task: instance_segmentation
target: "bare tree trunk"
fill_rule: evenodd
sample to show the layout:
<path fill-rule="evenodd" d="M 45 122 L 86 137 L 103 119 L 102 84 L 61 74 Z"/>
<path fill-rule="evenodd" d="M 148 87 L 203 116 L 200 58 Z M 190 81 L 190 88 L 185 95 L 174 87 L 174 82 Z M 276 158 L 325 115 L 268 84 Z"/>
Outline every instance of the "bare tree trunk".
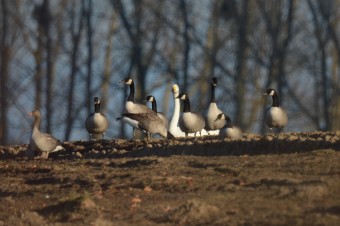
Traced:
<path fill-rule="evenodd" d="M 41 7 L 41 13 L 43 14 L 40 22 L 42 26 L 45 33 L 46 40 L 45 44 L 46 52 L 46 103 L 46 131 L 51 133 L 53 114 L 53 97 L 54 71 L 53 50 L 52 46 L 53 44 L 51 34 L 50 27 L 52 20 L 52 19 L 49 7 L 49 0 L 44 0 Z"/>
<path fill-rule="evenodd" d="M 184 24 L 183 37 L 184 52 L 183 61 L 183 80 L 184 78 L 183 85 L 183 92 L 187 92 L 188 88 L 188 78 L 189 58 L 190 48 L 189 27 L 190 27 L 189 23 L 187 5 L 186 0 L 180 0 L 180 7 L 182 11 L 182 15 Z"/>
<path fill-rule="evenodd" d="M 340 117 L 338 110 L 339 94 L 338 88 L 339 89 L 336 85 L 331 87 L 327 79 L 326 73 L 323 77 L 324 79 L 326 75 L 326 81 L 323 82 L 323 88 L 324 86 L 323 95 L 324 95 L 323 99 L 325 108 L 328 107 L 323 111 L 327 112 L 327 118 L 325 118 L 326 123 L 328 123 L 325 129 L 330 130 L 335 130 L 339 129 L 340 122 L 336 120 Z M 323 19 L 326 23 L 328 33 L 334 45 L 336 53 L 337 53 L 336 62 L 339 67 L 340 64 L 340 41 L 337 32 L 338 22 L 335 16 L 331 16 L 333 15 L 329 12 L 333 12 L 332 8 L 334 7 L 335 2 L 331 1 L 321 1 L 316 3 L 319 5 L 317 6 Z M 309 1 L 309 5 L 312 5 L 311 1 Z M 331 18 L 335 18 L 335 20 L 331 21 Z M 337 77 L 340 77 L 339 73 L 338 71 Z M 332 115 L 329 114 L 332 112 Z M 336 92 L 331 92 L 334 91 Z"/>
<path fill-rule="evenodd" d="M 101 85 L 102 99 L 102 108 L 104 112 L 106 111 L 107 107 L 109 92 L 111 70 L 112 62 L 111 64 L 112 58 L 112 39 L 115 32 L 117 26 L 115 21 L 116 17 L 114 12 L 113 11 L 112 16 L 109 25 L 109 30 L 107 38 L 107 45 L 105 53 L 104 66 L 103 80 Z"/>
<path fill-rule="evenodd" d="M 277 85 L 277 89 L 281 104 L 283 101 L 283 89 L 285 85 L 285 73 L 284 71 L 287 53 L 289 45 L 292 39 L 292 25 L 294 17 L 295 7 L 295 0 L 289 0 L 287 10 L 284 6 L 285 1 L 274 1 L 270 2 L 262 1 L 258 1 L 259 6 L 265 21 L 266 25 L 267 32 L 270 37 L 272 44 L 271 52 L 269 60 L 269 64 L 267 80 L 265 89 L 269 88 L 273 81 L 275 81 Z M 265 129 L 264 121 L 262 119 L 261 133 L 264 133 Z M 262 118 L 264 119 L 265 109 L 265 105 L 264 108 Z M 287 15 L 285 19 L 283 15 Z M 285 9 L 288 12 L 284 12 Z"/>
<path fill-rule="evenodd" d="M 8 91 L 7 89 L 8 71 L 8 67 L 10 60 L 10 50 L 8 44 L 9 26 L 8 25 L 9 15 L 9 11 L 7 3 L 9 3 L 5 0 L 1 0 L 2 22 L 2 31 L 0 43 L 1 59 L 0 64 L 0 75 L 1 73 L 0 80 L 0 104 L 1 102 L 0 113 L 0 142 L 2 144 L 6 144 L 8 135 L 8 129 L 7 116 L 8 108 L 7 95 Z"/>
<path fill-rule="evenodd" d="M 237 45 L 238 49 L 237 54 L 237 60 L 236 71 L 237 73 L 235 77 L 236 93 L 236 103 L 235 122 L 244 130 L 245 124 L 244 118 L 245 110 L 246 105 L 245 98 L 247 83 L 247 60 L 249 49 L 249 45 L 247 40 L 248 36 L 249 14 L 249 7 L 248 0 L 243 0 L 242 5 L 241 12 L 237 14 L 237 27 L 238 25 Z M 237 9 L 234 10 L 237 12 Z"/>
<path fill-rule="evenodd" d="M 74 112 L 74 97 L 75 85 L 76 77 L 78 70 L 78 65 L 77 58 L 80 44 L 82 29 L 83 31 L 83 27 L 84 5 L 84 0 L 82 2 L 82 7 L 78 22 L 75 22 L 76 19 L 74 14 L 74 10 L 72 10 L 71 21 L 72 45 L 73 45 L 70 57 L 71 64 L 70 85 L 68 91 L 67 118 L 67 122 L 65 134 L 64 139 L 67 140 L 69 139 L 72 131 L 74 120 L 75 113 Z"/>
<path fill-rule="evenodd" d="M 197 100 L 197 109 L 204 109 L 210 101 L 210 95 L 208 95 L 210 87 L 209 79 L 215 76 L 216 57 L 218 50 L 219 39 L 218 38 L 218 34 L 220 15 L 219 1 L 214 1 L 212 9 L 210 13 L 210 18 L 211 22 L 209 24 L 205 46 L 203 47 L 204 51 L 204 66 L 202 69 L 201 75 L 197 84 L 190 88 L 196 90 L 195 95 L 202 97 Z"/>
<path fill-rule="evenodd" d="M 86 12 L 87 30 L 87 43 L 88 51 L 87 70 L 87 80 L 86 84 L 87 88 L 87 92 L 86 94 L 87 98 L 86 104 L 88 113 L 89 115 L 91 111 L 92 101 L 91 101 L 93 97 L 92 96 L 91 86 L 92 80 L 92 63 L 93 59 L 92 46 L 92 22 L 91 18 L 92 14 L 92 0 L 87 0 Z"/>
<path fill-rule="evenodd" d="M 36 63 L 35 68 L 35 74 L 34 78 L 35 86 L 35 109 L 39 109 L 41 108 L 41 104 L 42 86 L 42 60 L 43 56 L 42 55 L 43 49 L 43 45 L 42 34 L 41 29 L 38 28 L 39 32 L 38 30 L 37 44 L 38 44 L 37 48 L 34 53 L 35 63 Z"/>

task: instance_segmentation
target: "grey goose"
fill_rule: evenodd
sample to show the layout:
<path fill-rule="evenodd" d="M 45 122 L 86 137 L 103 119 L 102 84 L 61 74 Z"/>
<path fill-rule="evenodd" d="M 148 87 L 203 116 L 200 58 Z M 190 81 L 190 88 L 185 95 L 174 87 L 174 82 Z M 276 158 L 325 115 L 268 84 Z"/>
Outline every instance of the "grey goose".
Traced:
<path fill-rule="evenodd" d="M 217 119 L 217 116 L 222 113 L 223 113 L 218 107 L 216 103 L 215 96 L 215 89 L 217 85 L 217 78 L 215 77 L 213 77 L 211 81 L 211 98 L 209 106 L 206 117 L 206 130 L 219 130 L 224 127 L 225 123 L 226 123 L 224 119 Z"/>
<path fill-rule="evenodd" d="M 195 112 L 191 112 L 190 109 L 190 102 L 189 98 L 186 94 L 182 93 L 176 98 L 182 99 L 184 103 L 183 114 L 182 114 L 179 122 L 179 126 L 182 131 L 188 136 L 188 133 L 195 133 L 195 137 L 197 132 L 201 132 L 202 130 L 205 126 L 205 121 L 204 117 L 200 114 Z"/>
<path fill-rule="evenodd" d="M 150 95 L 146 97 L 146 101 L 151 102 L 152 104 L 152 109 L 163 121 L 166 128 L 169 129 L 169 121 L 165 114 L 161 112 L 158 112 L 157 109 L 157 103 L 155 97 L 151 95 Z"/>
<path fill-rule="evenodd" d="M 94 139 L 104 139 L 105 132 L 107 131 L 109 125 L 107 117 L 102 113 L 101 114 L 100 107 L 101 103 L 99 98 L 95 96 L 94 101 L 94 112 L 87 117 L 85 121 L 85 127 L 89 134 L 91 140 Z"/>
<path fill-rule="evenodd" d="M 242 134 L 242 132 L 240 128 L 236 126 L 232 125 L 232 123 L 230 117 L 224 113 L 220 113 L 217 117 L 216 121 L 217 120 L 224 120 L 226 123 L 226 125 L 221 129 L 220 136 L 225 137 L 227 137 L 233 139 L 237 139 L 241 138 Z"/>
<path fill-rule="evenodd" d="M 273 89 L 269 89 L 262 95 L 268 96 L 272 96 L 272 106 L 268 107 L 265 112 L 264 119 L 266 124 L 269 128 L 269 129 L 271 133 L 273 128 L 278 128 L 282 132 L 284 128 L 288 122 L 288 117 L 286 112 L 279 104 L 279 100 L 277 92 Z"/>
<path fill-rule="evenodd" d="M 33 116 L 35 119 L 33 126 L 32 134 L 31 136 L 30 143 L 31 149 L 41 152 L 43 157 L 47 159 L 49 155 L 49 153 L 54 152 L 60 151 L 61 150 L 65 150 L 62 145 L 61 142 L 51 135 L 46 133 L 42 133 L 39 129 L 40 124 L 41 120 L 41 115 L 39 110 L 35 110 L 28 114 L 29 116 Z"/>
<path fill-rule="evenodd" d="M 140 113 L 136 114 L 132 113 L 125 113 L 120 115 L 123 116 L 116 119 L 117 120 L 121 120 L 129 124 L 135 128 L 137 128 L 145 132 L 146 133 L 154 134 L 158 134 L 164 137 L 169 138 L 174 138 L 174 136 L 168 131 L 164 125 L 163 121 L 159 116 L 158 118 L 157 114 L 151 111 L 151 113 Z M 147 136 L 147 139 L 149 139 L 149 136 Z"/>

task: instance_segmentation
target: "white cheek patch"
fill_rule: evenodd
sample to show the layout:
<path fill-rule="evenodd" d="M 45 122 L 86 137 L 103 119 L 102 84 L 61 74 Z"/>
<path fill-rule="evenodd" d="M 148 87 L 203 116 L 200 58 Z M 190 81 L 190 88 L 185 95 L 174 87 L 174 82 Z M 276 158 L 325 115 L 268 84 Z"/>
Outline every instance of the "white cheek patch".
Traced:
<path fill-rule="evenodd" d="M 274 94 L 274 90 L 273 90 L 268 94 L 271 96 L 275 95 Z"/>
<path fill-rule="evenodd" d="M 132 81 L 132 79 L 129 79 L 126 83 L 126 84 L 131 85 Z"/>

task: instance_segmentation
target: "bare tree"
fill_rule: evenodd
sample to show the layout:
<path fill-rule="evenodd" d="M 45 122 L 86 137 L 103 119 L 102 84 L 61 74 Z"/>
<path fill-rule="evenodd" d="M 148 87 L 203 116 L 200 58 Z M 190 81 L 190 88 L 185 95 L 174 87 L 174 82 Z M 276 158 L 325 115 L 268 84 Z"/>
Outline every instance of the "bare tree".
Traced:
<path fill-rule="evenodd" d="M 1 10 L 2 14 L 1 19 L 1 27 L 2 31 L 0 43 L 1 58 L 0 61 L 0 72 L 1 76 L 0 81 L 0 101 L 1 105 L 0 112 L 0 143 L 5 144 L 7 141 L 8 130 L 8 126 L 7 121 L 8 123 L 7 115 L 8 111 L 8 107 L 7 92 L 8 94 L 7 85 L 8 77 L 10 60 L 11 60 L 9 40 L 9 10 L 8 1 L 2 0 L 1 3 Z"/>
<path fill-rule="evenodd" d="M 78 17 L 76 17 L 76 13 L 74 8 L 72 8 L 70 16 L 71 24 L 70 28 L 72 48 L 70 54 L 71 70 L 69 78 L 70 80 L 70 84 L 68 88 L 67 114 L 66 118 L 67 120 L 65 135 L 64 139 L 67 140 L 69 139 L 73 128 L 75 116 L 77 115 L 77 111 L 74 107 L 74 95 L 76 87 L 76 79 L 78 71 L 79 71 L 78 60 L 79 51 L 81 43 L 83 27 L 84 23 L 83 24 L 84 16 L 84 0 L 82 2 L 82 8 L 79 10 Z"/>
<path fill-rule="evenodd" d="M 91 91 L 92 75 L 93 54 L 92 47 L 93 32 L 92 23 L 92 0 L 87 0 L 86 3 L 83 3 L 85 8 L 86 19 L 87 29 L 87 47 L 88 51 L 87 64 L 87 78 L 86 82 L 87 98 L 87 109 L 89 115 L 91 111 L 92 102 L 90 101 L 92 98 L 92 89 Z"/>
<path fill-rule="evenodd" d="M 265 23 L 267 32 L 271 42 L 271 48 L 269 58 L 267 81 L 264 88 L 266 89 L 272 86 L 275 81 L 278 93 L 278 94 L 281 99 L 280 101 L 283 102 L 283 88 L 288 85 L 285 81 L 285 72 L 286 60 L 288 52 L 288 48 L 293 38 L 293 26 L 295 7 L 295 0 L 284 1 L 280 0 L 271 2 L 263 1 L 257 1 L 257 2 Z M 261 133 L 263 133 L 265 129 L 264 123 L 262 123 Z M 264 117 L 264 109 L 263 111 L 263 119 Z"/>

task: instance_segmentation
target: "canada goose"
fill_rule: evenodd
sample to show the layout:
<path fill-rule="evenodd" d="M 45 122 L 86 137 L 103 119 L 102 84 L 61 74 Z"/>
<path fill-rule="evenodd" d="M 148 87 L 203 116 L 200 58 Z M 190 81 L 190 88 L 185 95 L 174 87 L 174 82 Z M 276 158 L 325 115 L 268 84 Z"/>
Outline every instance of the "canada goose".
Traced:
<path fill-rule="evenodd" d="M 124 122 L 129 124 L 135 128 L 137 128 L 145 132 L 146 133 L 154 134 L 158 134 L 164 137 L 169 138 L 174 138 L 174 136 L 168 131 L 164 125 L 163 120 L 157 116 L 157 114 L 153 112 L 149 113 L 140 113 L 136 114 L 130 113 L 125 113 L 121 115 L 123 116 L 116 119 L 117 120 L 123 120 Z M 147 136 L 147 139 L 149 139 L 149 136 Z"/>
<path fill-rule="evenodd" d="M 144 113 L 151 112 L 153 111 L 146 106 L 146 105 L 135 103 L 134 97 L 135 89 L 134 82 L 132 78 L 131 77 L 127 77 L 120 82 L 130 86 L 130 92 L 125 104 L 126 112 L 129 113 L 133 113 L 135 114 L 140 113 Z"/>
<path fill-rule="evenodd" d="M 223 119 L 217 119 L 217 116 L 222 113 L 223 113 L 218 107 L 215 100 L 215 90 L 217 83 L 217 78 L 215 77 L 213 77 L 211 81 L 211 99 L 207 113 L 206 118 L 206 130 L 210 131 L 213 130 L 219 130 L 224 127 L 225 123 L 225 120 Z"/>
<path fill-rule="evenodd" d="M 175 83 L 172 87 L 172 90 L 171 90 L 173 94 L 174 104 L 173 114 L 171 119 L 169 127 L 169 131 L 176 137 L 184 137 L 187 135 L 180 129 L 179 125 L 180 113 L 180 99 L 178 99 L 179 94 L 180 94 L 178 85 L 176 84 Z M 203 128 L 200 132 L 202 136 L 204 135 L 208 135 L 207 131 L 204 129 Z M 194 137 L 195 135 L 195 133 L 188 133 L 189 138 L 190 137 Z"/>
<path fill-rule="evenodd" d="M 95 111 L 86 118 L 85 123 L 86 130 L 88 131 L 91 140 L 94 139 L 104 139 L 104 135 L 109 125 L 108 121 L 106 117 L 103 113 L 100 112 L 100 99 L 96 96 L 94 99 L 94 105 Z"/>
<path fill-rule="evenodd" d="M 230 117 L 223 113 L 221 113 L 217 116 L 216 120 L 222 120 L 226 121 L 226 123 L 225 127 L 221 129 L 220 135 L 226 137 L 233 139 L 238 139 L 242 136 L 242 132 L 240 128 L 237 127 L 232 125 Z"/>
<path fill-rule="evenodd" d="M 30 145 L 32 149 L 37 151 L 42 152 L 42 157 L 46 158 L 47 159 L 49 155 L 49 153 L 54 152 L 60 151 L 61 150 L 65 150 L 62 146 L 61 142 L 49 134 L 40 132 L 39 128 L 41 119 L 40 111 L 39 110 L 35 110 L 30 113 L 28 113 L 29 116 L 33 116 L 35 119 L 33 126 L 33 129 L 30 141 Z"/>
<path fill-rule="evenodd" d="M 152 109 L 163 121 L 166 128 L 167 129 L 169 129 L 169 122 L 167 118 L 164 113 L 160 112 L 157 111 L 157 103 L 155 97 L 151 95 L 150 95 L 146 97 L 146 101 L 151 102 L 152 104 Z"/>
<path fill-rule="evenodd" d="M 272 100 L 273 100 L 272 106 L 266 109 L 264 118 L 265 122 L 269 128 L 270 132 L 272 132 L 272 128 L 278 128 L 282 132 L 288 121 L 288 117 L 286 111 L 280 107 L 277 92 L 273 89 L 268 89 L 266 93 L 262 94 L 268 96 L 272 96 Z"/>
<path fill-rule="evenodd" d="M 178 98 L 184 101 L 184 105 L 183 112 L 182 116 L 179 122 L 179 126 L 184 133 L 185 131 L 186 137 L 188 133 L 195 133 L 195 137 L 197 132 L 200 132 L 201 135 L 201 131 L 205 126 L 205 121 L 202 115 L 198 113 L 192 112 L 190 110 L 190 102 L 189 98 L 186 94 L 182 93 L 180 94 L 179 94 Z"/>
<path fill-rule="evenodd" d="M 125 104 L 125 109 L 127 113 L 131 113 L 135 114 L 142 113 L 148 113 L 153 111 L 146 106 L 147 105 L 135 103 L 134 97 L 135 89 L 134 83 L 133 79 L 129 76 L 127 77 L 120 82 L 130 86 L 130 92 Z M 136 133 L 135 128 L 137 127 L 133 127 L 133 138 L 131 139 L 135 139 L 136 137 Z"/>

